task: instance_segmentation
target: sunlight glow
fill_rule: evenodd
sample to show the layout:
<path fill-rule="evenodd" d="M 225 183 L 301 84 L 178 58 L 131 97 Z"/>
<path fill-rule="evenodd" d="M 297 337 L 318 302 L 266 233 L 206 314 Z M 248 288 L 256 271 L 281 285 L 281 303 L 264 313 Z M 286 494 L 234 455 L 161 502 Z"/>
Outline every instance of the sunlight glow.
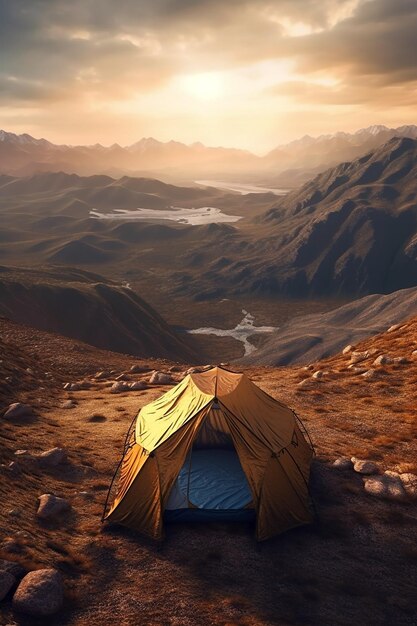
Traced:
<path fill-rule="evenodd" d="M 199 100 L 217 100 L 222 96 L 224 88 L 222 75 L 218 72 L 205 72 L 207 73 L 190 74 L 182 76 L 180 82 L 182 89 L 189 95 Z"/>

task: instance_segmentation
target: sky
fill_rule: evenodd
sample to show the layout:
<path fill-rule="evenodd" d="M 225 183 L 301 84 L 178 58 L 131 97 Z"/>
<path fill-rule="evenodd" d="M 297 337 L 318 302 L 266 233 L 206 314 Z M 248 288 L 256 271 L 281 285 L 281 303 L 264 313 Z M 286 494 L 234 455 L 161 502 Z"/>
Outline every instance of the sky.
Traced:
<path fill-rule="evenodd" d="M 27 132 L 60 144 L 130 144 L 143 137 L 239 147 L 261 153 L 306 134 L 316 135 L 357 129 L 378 123 L 394 127 L 417 122 L 417 0 L 251 0 L 61 0 L 0 0 L 0 128 L 17 133 Z"/>

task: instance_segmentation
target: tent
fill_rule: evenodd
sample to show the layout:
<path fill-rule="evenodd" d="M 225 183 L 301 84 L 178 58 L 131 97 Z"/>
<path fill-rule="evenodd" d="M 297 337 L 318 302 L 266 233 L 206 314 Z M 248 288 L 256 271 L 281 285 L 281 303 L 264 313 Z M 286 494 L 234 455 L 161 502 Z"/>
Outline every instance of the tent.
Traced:
<path fill-rule="evenodd" d="M 171 516 L 183 519 L 242 519 L 248 514 L 256 518 L 256 539 L 265 540 L 287 529 L 310 522 L 312 518 L 308 489 L 309 472 L 313 449 L 304 436 L 305 428 L 292 410 L 263 391 L 244 375 L 216 367 L 207 371 L 189 374 L 177 385 L 153 402 L 142 408 L 127 434 L 124 453 L 120 463 L 117 494 L 107 513 L 107 501 L 102 520 L 119 523 L 159 540 L 164 536 L 164 521 Z"/>

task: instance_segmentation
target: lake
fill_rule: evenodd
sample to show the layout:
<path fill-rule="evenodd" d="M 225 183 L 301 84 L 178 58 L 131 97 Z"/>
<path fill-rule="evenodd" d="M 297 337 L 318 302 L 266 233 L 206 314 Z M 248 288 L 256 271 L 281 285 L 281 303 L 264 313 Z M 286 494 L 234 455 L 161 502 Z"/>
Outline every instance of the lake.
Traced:
<path fill-rule="evenodd" d="M 242 216 L 230 215 L 222 212 L 221 209 L 214 207 L 190 208 L 172 207 L 165 209 L 152 209 L 138 208 L 133 210 L 117 209 L 110 213 L 102 213 L 93 208 L 89 213 L 91 218 L 105 220 L 127 220 L 131 221 L 146 220 L 167 220 L 189 225 L 199 225 L 213 223 L 232 223 L 242 219 Z"/>
<path fill-rule="evenodd" d="M 213 187 L 223 190 L 233 191 L 245 195 L 252 193 L 260 194 L 263 193 L 271 193 L 275 195 L 282 196 L 286 195 L 289 191 L 289 189 L 274 188 L 270 188 L 247 184 L 214 180 L 202 180 L 198 181 L 194 181 L 197 185 Z"/>

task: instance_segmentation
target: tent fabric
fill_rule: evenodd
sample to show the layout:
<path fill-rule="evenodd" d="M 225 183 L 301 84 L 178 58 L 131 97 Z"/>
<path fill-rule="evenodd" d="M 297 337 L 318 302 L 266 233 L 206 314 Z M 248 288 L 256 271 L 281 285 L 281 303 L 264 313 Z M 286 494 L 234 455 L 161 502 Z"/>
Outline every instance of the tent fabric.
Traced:
<path fill-rule="evenodd" d="M 189 508 L 189 502 L 198 509 L 215 510 L 225 510 L 242 509 L 251 503 L 252 499 L 251 491 L 235 450 L 211 449 L 203 450 L 193 449 L 182 468 L 171 492 L 165 510 L 173 510 L 183 508 Z"/>
<path fill-rule="evenodd" d="M 188 375 L 181 382 L 159 398 L 141 409 L 138 416 L 134 433 L 122 463 L 117 495 L 105 519 L 124 524 L 157 539 L 163 538 L 163 517 L 172 489 L 192 448 L 211 449 L 234 448 L 247 481 L 256 513 L 256 535 L 258 540 L 264 540 L 289 528 L 311 521 L 307 483 L 313 451 L 300 430 L 293 411 L 261 390 L 243 374 L 235 373 L 217 367 L 205 372 Z"/>

